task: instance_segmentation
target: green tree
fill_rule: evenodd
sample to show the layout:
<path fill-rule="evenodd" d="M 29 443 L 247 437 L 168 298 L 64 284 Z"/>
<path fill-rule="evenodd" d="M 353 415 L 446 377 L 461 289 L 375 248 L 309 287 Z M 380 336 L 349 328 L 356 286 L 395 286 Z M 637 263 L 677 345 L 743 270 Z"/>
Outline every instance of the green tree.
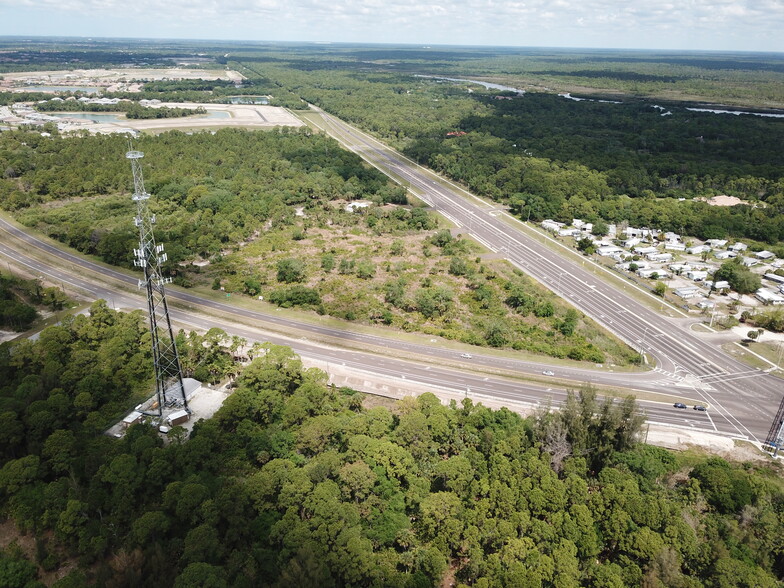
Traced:
<path fill-rule="evenodd" d="M 760 276 L 754 273 L 743 265 L 739 258 L 725 262 L 720 267 L 714 274 L 714 281 L 727 281 L 732 289 L 741 294 L 749 294 L 757 291 L 761 286 L 761 281 Z"/>
<path fill-rule="evenodd" d="M 305 264 L 300 260 L 292 258 L 285 258 L 277 262 L 277 281 L 285 283 L 293 283 L 305 281 Z"/>

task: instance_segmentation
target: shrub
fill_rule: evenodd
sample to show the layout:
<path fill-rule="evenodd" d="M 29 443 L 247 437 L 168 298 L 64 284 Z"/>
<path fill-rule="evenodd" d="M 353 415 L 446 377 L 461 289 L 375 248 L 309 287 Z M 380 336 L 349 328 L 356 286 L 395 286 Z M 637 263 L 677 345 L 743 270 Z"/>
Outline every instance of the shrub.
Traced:
<path fill-rule="evenodd" d="M 291 258 L 281 259 L 277 264 L 277 281 L 285 283 L 293 283 L 305 281 L 305 267 L 303 262 L 297 259 Z"/>
<path fill-rule="evenodd" d="M 319 293 L 314 289 L 298 285 L 273 291 L 268 298 L 270 302 L 277 305 L 285 308 L 289 308 L 293 306 L 308 307 L 315 307 L 321 304 L 321 298 Z"/>

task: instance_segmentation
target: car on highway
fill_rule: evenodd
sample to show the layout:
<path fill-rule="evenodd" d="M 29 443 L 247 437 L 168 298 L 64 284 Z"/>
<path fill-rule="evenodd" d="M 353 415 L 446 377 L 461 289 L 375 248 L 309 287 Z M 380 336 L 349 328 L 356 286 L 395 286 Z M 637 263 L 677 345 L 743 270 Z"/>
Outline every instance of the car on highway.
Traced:
<path fill-rule="evenodd" d="M 470 359 L 472 359 L 472 355 L 467 353 L 464 353 L 460 355 L 461 358 Z"/>
<path fill-rule="evenodd" d="M 677 402 L 673 404 L 673 407 L 681 409 L 686 409 L 687 407 L 684 403 L 678 402 Z"/>
<path fill-rule="evenodd" d="M 707 411 L 707 408 L 705 406 L 701 405 L 694 405 L 693 409 L 699 411 L 703 411 L 703 412 Z"/>
<path fill-rule="evenodd" d="M 543 375 L 549 376 L 553 376 L 555 375 L 553 371 L 549 370 L 542 371 Z"/>

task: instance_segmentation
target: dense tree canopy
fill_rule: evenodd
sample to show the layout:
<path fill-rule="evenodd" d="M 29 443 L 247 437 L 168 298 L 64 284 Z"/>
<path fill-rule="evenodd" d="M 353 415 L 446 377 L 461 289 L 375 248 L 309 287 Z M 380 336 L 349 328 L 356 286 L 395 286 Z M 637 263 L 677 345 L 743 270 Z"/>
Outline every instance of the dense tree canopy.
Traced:
<path fill-rule="evenodd" d="M 58 586 L 151 584 L 166 586 L 440 586 L 446 576 L 463 586 L 728 586 L 777 586 L 784 572 L 782 488 L 765 470 L 740 469 L 716 458 L 694 462 L 637 441 L 640 422 L 633 399 L 599 401 L 590 387 L 571 394 L 563 410 L 524 419 L 505 409 L 492 411 L 467 399 L 444 407 L 432 393 L 368 409 L 357 392 L 327 386 L 325 373 L 306 369 L 290 349 L 269 345 L 255 346 L 233 392 L 213 419 L 199 421 L 186 441 L 176 430 L 165 443 L 153 427 L 135 424 L 121 440 L 102 435 L 103 428 L 135 402 L 130 391 L 148 383 L 149 364 L 138 314 L 120 315 L 98 302 L 87 315 L 45 330 L 39 340 L 1 347 L 0 507 L 17 526 L 39 538 L 38 564 L 49 569 L 79 563 Z M 202 336 L 180 335 L 185 365 L 221 366 L 213 350 L 237 348 L 225 334 L 215 329 Z M 30 586 L 39 571 L 21 552 L 0 552 L 0 576 L 8 586 Z"/>

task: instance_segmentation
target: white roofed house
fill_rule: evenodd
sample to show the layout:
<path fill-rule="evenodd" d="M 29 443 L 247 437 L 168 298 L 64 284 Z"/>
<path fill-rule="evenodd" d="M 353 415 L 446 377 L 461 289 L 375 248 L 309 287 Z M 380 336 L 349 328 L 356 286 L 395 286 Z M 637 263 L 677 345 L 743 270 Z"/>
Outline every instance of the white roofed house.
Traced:
<path fill-rule="evenodd" d="M 737 257 L 737 253 L 733 251 L 728 251 L 724 250 L 726 251 L 720 251 L 715 254 L 715 258 L 719 260 L 725 260 Z"/>
<path fill-rule="evenodd" d="M 706 245 L 698 245 L 686 248 L 686 253 L 691 254 L 701 254 L 705 252 L 710 252 L 711 250 L 710 246 Z"/>
<path fill-rule="evenodd" d="M 761 288 L 755 293 L 755 297 L 759 300 L 764 304 L 769 305 L 780 305 L 784 304 L 784 297 L 778 293 L 765 288 Z"/>
<path fill-rule="evenodd" d="M 700 291 L 698 287 L 681 287 L 683 288 L 678 288 L 673 291 L 674 294 L 684 299 L 691 298 L 699 294 Z"/>
<path fill-rule="evenodd" d="M 565 225 L 565 224 L 550 219 L 546 219 L 539 224 L 544 229 L 556 233 L 562 229 Z"/>
<path fill-rule="evenodd" d="M 686 263 L 678 263 L 669 265 L 669 269 L 679 275 L 683 272 L 687 272 L 693 269 L 691 265 Z"/>
<path fill-rule="evenodd" d="M 671 253 L 653 252 L 655 253 L 649 253 L 645 255 L 647 259 L 653 262 L 665 263 L 671 261 L 673 257 Z"/>
<path fill-rule="evenodd" d="M 784 284 L 784 276 L 779 275 L 774 273 L 767 273 L 763 275 L 763 278 L 776 283 L 780 285 Z"/>
<path fill-rule="evenodd" d="M 685 251 L 686 245 L 682 243 L 678 242 L 665 242 L 664 246 L 665 250 L 681 252 Z"/>
<path fill-rule="evenodd" d="M 776 256 L 773 252 L 765 250 L 755 253 L 755 257 L 761 260 L 767 261 L 768 260 L 774 259 Z"/>
<path fill-rule="evenodd" d="M 730 291 L 730 285 L 728 281 L 724 280 L 713 282 L 711 286 L 712 290 L 720 293 L 724 293 Z"/>
<path fill-rule="evenodd" d="M 707 279 L 708 273 L 707 271 L 691 270 L 686 273 L 686 277 L 694 281 L 703 281 Z"/>
<path fill-rule="evenodd" d="M 638 246 L 634 248 L 634 252 L 639 255 L 648 255 L 653 253 L 657 253 L 658 251 L 657 247 L 653 246 Z"/>
<path fill-rule="evenodd" d="M 640 269 L 636 272 L 640 277 L 648 279 L 662 279 L 670 277 L 664 269 L 650 268 L 643 268 L 645 269 Z"/>
<path fill-rule="evenodd" d="M 642 239 L 651 239 L 655 237 L 659 231 L 646 228 L 627 227 L 624 231 L 627 237 L 636 237 Z"/>
<path fill-rule="evenodd" d="M 612 255 L 623 251 L 623 249 L 617 246 L 613 245 L 603 245 L 598 247 L 596 252 L 602 256 L 612 256 Z"/>
<path fill-rule="evenodd" d="M 748 247 L 745 243 L 740 242 L 736 242 L 728 247 L 728 249 L 732 251 L 739 252 L 745 251 Z"/>
<path fill-rule="evenodd" d="M 633 265 L 634 267 L 634 271 L 641 269 L 646 269 L 650 267 L 650 263 L 641 260 L 639 261 L 633 261 L 625 262 L 617 264 L 617 268 L 624 270 L 630 270 Z"/>
<path fill-rule="evenodd" d="M 742 264 L 747 267 L 752 267 L 759 264 L 759 260 L 749 257 L 743 257 L 742 260 Z"/>
<path fill-rule="evenodd" d="M 723 239 L 708 239 L 707 241 L 706 239 L 706 244 L 713 248 L 713 249 L 722 248 L 726 246 L 727 244 L 727 240 Z"/>

